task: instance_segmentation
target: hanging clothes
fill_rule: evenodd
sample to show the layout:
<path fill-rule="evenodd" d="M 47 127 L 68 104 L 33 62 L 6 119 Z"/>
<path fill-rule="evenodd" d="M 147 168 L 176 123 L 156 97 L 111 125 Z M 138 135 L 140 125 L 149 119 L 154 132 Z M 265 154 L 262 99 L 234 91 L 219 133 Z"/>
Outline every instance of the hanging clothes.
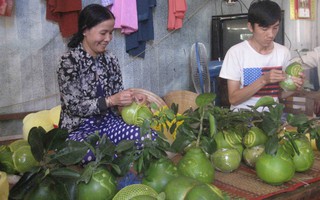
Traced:
<path fill-rule="evenodd" d="M 156 0 L 137 0 L 138 23 L 138 31 L 135 32 L 129 35 L 126 35 L 126 51 L 129 55 L 133 56 L 137 56 L 143 58 L 145 57 L 146 42 L 154 39 L 153 15 L 153 9 L 156 5 Z"/>
<path fill-rule="evenodd" d="M 11 16 L 13 7 L 13 0 L 0 0 L 0 15 L 3 16 Z"/>
<path fill-rule="evenodd" d="M 101 0 L 101 5 L 103 5 L 105 7 L 112 6 L 114 2 L 114 0 Z"/>
<path fill-rule="evenodd" d="M 49 20 L 57 22 L 59 24 L 59 28 L 62 36 L 64 37 L 68 37 L 73 35 L 74 34 L 78 31 L 78 26 L 77 28 L 79 14 L 82 8 L 82 1 L 80 0 L 47 0 L 46 15 L 46 19 Z"/>
<path fill-rule="evenodd" d="M 167 29 L 169 30 L 173 30 L 182 28 L 183 24 L 183 20 L 185 17 L 185 13 L 187 10 L 187 5 L 186 0 L 168 0 L 168 18 Z"/>
<path fill-rule="evenodd" d="M 138 30 L 138 26 L 137 7 L 137 1 L 135 0 L 114 0 L 113 4 L 111 8 L 111 12 L 115 15 L 115 26 L 113 26 L 117 29 L 121 29 L 121 33 L 126 34 L 130 34 Z"/>

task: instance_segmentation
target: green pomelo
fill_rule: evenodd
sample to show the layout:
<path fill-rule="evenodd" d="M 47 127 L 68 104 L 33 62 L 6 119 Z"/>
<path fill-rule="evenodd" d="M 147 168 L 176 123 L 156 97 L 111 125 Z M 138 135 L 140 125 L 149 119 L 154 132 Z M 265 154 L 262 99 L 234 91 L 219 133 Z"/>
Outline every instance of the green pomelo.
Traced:
<path fill-rule="evenodd" d="M 39 164 L 35 159 L 31 151 L 31 147 L 29 146 L 23 146 L 14 152 L 13 153 L 12 157 L 13 163 L 15 168 L 18 172 L 23 173 L 28 171 Z"/>
<path fill-rule="evenodd" d="M 188 177 L 184 176 L 179 176 L 170 181 L 166 186 L 164 191 L 166 195 L 166 200 L 185 200 L 188 193 L 191 189 L 197 185 L 201 185 L 202 183 L 193 178 Z"/>
<path fill-rule="evenodd" d="M 299 73 L 303 72 L 303 69 L 301 64 L 297 62 L 294 62 L 289 65 L 287 67 L 285 71 L 287 74 L 292 76 L 299 77 Z"/>
<path fill-rule="evenodd" d="M 28 141 L 23 139 L 18 139 L 20 140 L 17 140 L 9 144 L 8 146 L 12 152 L 13 152 L 19 149 L 20 147 L 25 146 L 29 146 L 29 145 Z"/>
<path fill-rule="evenodd" d="M 245 148 L 243 152 L 243 156 L 242 156 L 244 161 L 247 165 L 251 167 L 255 167 L 256 162 L 260 155 L 264 152 L 265 146 L 263 145 L 260 145 L 252 147 L 248 148 Z"/>
<path fill-rule="evenodd" d="M 257 175 L 260 179 L 267 183 L 271 185 L 280 185 L 287 181 L 291 180 L 295 173 L 295 168 L 292 157 L 290 155 L 280 148 L 279 148 L 276 154 L 277 155 L 271 155 L 264 152 L 259 157 L 257 161 L 255 166 Z"/>
<path fill-rule="evenodd" d="M 280 82 L 279 84 L 281 88 L 285 91 L 292 91 L 296 90 L 296 86 L 291 77 L 290 76 L 285 80 Z"/>
<path fill-rule="evenodd" d="M 214 200 L 223 200 L 224 198 L 223 194 L 221 190 L 215 186 L 211 184 L 204 184 L 200 185 L 197 185 L 190 190 L 192 191 L 189 191 L 185 199 L 188 200 Z"/>
<path fill-rule="evenodd" d="M 217 151 L 212 154 L 211 158 L 214 165 L 216 169 L 222 172 L 231 172 L 238 168 L 240 165 L 241 160 L 241 156 L 238 150 L 236 149 L 218 149 Z"/>
<path fill-rule="evenodd" d="M 144 195 L 150 197 L 155 197 L 155 199 L 158 195 L 158 194 L 154 189 L 149 186 L 142 184 L 131 184 L 133 185 L 129 185 L 121 189 L 113 198 L 113 200 L 126 200 L 130 199 Z"/>

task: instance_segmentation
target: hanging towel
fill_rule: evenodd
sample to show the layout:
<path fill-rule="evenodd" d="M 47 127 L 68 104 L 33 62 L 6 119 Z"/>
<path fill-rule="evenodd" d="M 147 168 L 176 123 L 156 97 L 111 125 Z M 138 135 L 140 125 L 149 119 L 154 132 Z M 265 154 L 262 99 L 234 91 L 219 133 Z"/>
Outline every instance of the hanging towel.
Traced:
<path fill-rule="evenodd" d="M 137 56 L 143 58 L 145 57 L 145 54 L 146 42 L 154 39 L 153 15 L 153 9 L 156 5 L 156 0 L 137 0 L 138 23 L 138 31 L 135 32 L 129 35 L 126 35 L 126 51 L 129 55 L 133 56 Z"/>
<path fill-rule="evenodd" d="M 105 6 L 106 7 L 113 5 L 114 1 L 115 0 L 101 0 L 101 5 Z"/>
<path fill-rule="evenodd" d="M 183 24 L 183 20 L 185 17 L 185 13 L 187 10 L 187 5 L 186 0 L 168 0 L 168 18 L 167 29 L 169 30 L 173 30 L 182 28 Z"/>
<path fill-rule="evenodd" d="M 137 8 L 137 4 L 136 0 L 114 0 L 114 2 L 111 8 L 111 10 L 115 16 L 115 24 L 114 28 L 121 29 L 121 33 L 126 34 L 130 34 L 138 30 L 138 23 Z"/>
<path fill-rule="evenodd" d="M 0 15 L 3 16 L 11 16 L 13 7 L 13 0 L 0 0 Z"/>
<path fill-rule="evenodd" d="M 46 19 L 49 20 L 57 22 L 59 24 L 59 28 L 62 36 L 64 37 L 68 37 L 73 35 L 74 34 L 78 31 L 78 26 L 77 28 L 79 14 L 82 8 L 82 1 L 80 0 L 47 0 L 46 15 Z"/>

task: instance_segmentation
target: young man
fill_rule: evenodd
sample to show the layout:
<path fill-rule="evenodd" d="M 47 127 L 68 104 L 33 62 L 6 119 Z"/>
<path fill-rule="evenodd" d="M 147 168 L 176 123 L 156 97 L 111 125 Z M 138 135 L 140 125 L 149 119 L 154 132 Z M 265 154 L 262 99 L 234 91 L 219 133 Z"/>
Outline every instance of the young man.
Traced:
<path fill-rule="evenodd" d="M 280 90 L 279 82 L 285 80 L 286 78 L 283 68 L 289 64 L 290 54 L 289 50 L 284 46 L 274 42 L 274 40 L 278 32 L 281 19 L 281 9 L 277 3 L 269 0 L 259 0 L 253 2 L 250 7 L 248 13 L 248 30 L 252 33 L 252 37 L 247 40 L 235 45 L 228 50 L 225 57 L 220 74 L 221 78 L 227 79 L 229 101 L 231 105 L 231 109 L 248 109 L 248 105 L 255 105 L 259 98 L 268 95 L 274 97 L 277 101 Z M 303 81 L 302 77 L 293 79 L 298 88 L 301 88 Z"/>

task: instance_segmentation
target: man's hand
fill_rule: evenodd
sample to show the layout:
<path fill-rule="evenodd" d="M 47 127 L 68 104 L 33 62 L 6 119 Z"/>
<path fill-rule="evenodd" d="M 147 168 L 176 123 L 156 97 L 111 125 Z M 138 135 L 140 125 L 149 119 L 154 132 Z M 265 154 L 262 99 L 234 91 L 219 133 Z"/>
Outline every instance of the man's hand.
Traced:
<path fill-rule="evenodd" d="M 302 73 L 299 73 L 299 77 L 293 77 L 293 76 L 291 77 L 297 88 L 297 90 L 301 90 L 304 84 L 304 81 L 305 77 L 304 73 L 300 72 Z"/>
<path fill-rule="evenodd" d="M 279 81 L 284 81 L 286 79 L 285 72 L 281 70 L 279 70 L 274 69 L 270 70 L 270 71 L 263 74 L 263 79 L 264 77 L 265 84 L 274 83 L 281 82 Z"/>

